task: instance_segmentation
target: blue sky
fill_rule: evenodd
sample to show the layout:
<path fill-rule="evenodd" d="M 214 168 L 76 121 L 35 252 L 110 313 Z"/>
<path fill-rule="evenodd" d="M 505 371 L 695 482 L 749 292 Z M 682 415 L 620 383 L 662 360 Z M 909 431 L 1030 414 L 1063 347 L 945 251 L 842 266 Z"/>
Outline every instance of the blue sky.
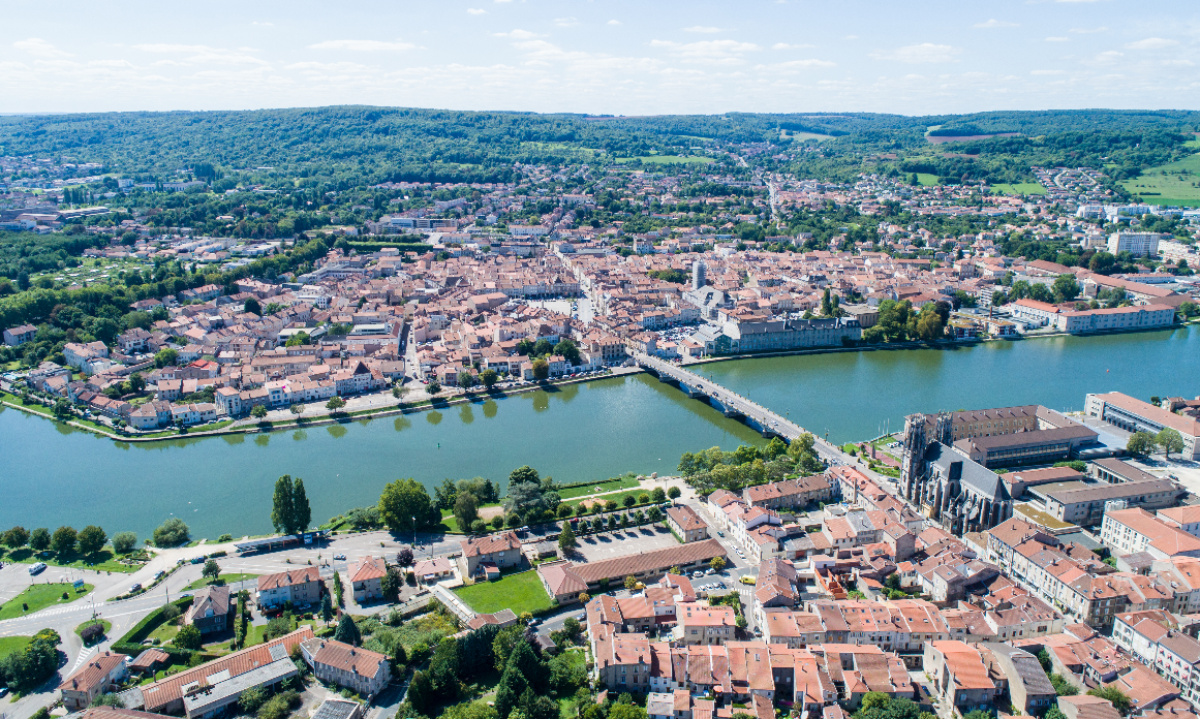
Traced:
<path fill-rule="evenodd" d="M 867 111 L 912 114 L 1085 107 L 1200 109 L 1200 3 L 1193 0 L 1034 0 L 1015 2 L 896 0 L 727 0 L 723 2 L 526 0 L 346 2 L 309 1 L 97 2 L 4 0 L 4 35 L 0 43 L 0 112 L 245 109 L 354 103 L 475 110 L 516 110 L 633 114 L 752 112 Z"/>

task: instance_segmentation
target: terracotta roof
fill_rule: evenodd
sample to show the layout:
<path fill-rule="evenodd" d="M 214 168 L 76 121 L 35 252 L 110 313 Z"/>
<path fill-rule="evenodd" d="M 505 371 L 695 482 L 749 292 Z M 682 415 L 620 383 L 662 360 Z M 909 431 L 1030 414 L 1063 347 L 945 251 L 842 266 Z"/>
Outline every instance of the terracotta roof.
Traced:
<path fill-rule="evenodd" d="M 602 578 L 610 580 L 641 573 L 650 573 L 676 566 L 685 566 L 696 562 L 705 561 L 717 556 L 726 557 L 726 550 L 715 538 L 644 553 L 623 556 L 601 561 L 575 565 L 574 569 L 580 578 L 590 584 L 598 583 Z"/>
<path fill-rule="evenodd" d="M 302 643 L 302 648 L 312 659 L 314 663 L 331 667 L 342 672 L 347 672 L 359 677 L 370 679 L 375 678 L 379 673 L 381 666 L 387 664 L 388 659 L 385 655 L 334 640 L 318 639 L 313 638 Z"/>
<path fill-rule="evenodd" d="M 86 665 L 73 673 L 58 686 L 59 690 L 72 690 L 89 691 L 106 683 L 109 675 L 129 658 L 127 655 L 106 651 L 87 661 Z"/>
<path fill-rule="evenodd" d="M 383 559 L 370 556 L 364 556 L 356 562 L 350 568 L 350 578 L 352 583 L 364 582 L 375 579 L 382 579 L 387 573 L 386 565 Z"/>
<path fill-rule="evenodd" d="M 319 567 L 311 566 L 299 569 L 260 576 L 257 581 L 257 591 L 263 591 L 288 587 L 319 581 Z"/>
<path fill-rule="evenodd" d="M 479 538 L 470 538 L 461 542 L 461 546 L 464 557 L 471 557 L 491 555 L 514 549 L 519 550 L 522 545 L 516 534 L 510 531 L 498 534 L 489 535 Z"/>

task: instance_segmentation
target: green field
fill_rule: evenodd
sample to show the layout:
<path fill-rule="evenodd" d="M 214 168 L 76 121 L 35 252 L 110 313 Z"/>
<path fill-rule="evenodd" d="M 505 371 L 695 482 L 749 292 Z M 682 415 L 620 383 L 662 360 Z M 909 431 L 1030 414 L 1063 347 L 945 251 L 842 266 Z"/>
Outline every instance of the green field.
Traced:
<path fill-rule="evenodd" d="M 1140 177 L 1120 182 L 1122 187 L 1131 193 L 1141 197 L 1144 202 L 1152 204 L 1191 206 L 1200 206 L 1200 152 L 1182 160 L 1146 170 Z"/>
<path fill-rule="evenodd" d="M 639 161 L 645 164 L 708 164 L 716 161 L 714 158 L 704 157 L 665 155 L 650 155 L 648 156 L 628 157 L 616 158 L 616 163 L 621 164 L 630 163 Z"/>
<path fill-rule="evenodd" d="M 585 501 L 592 499 L 608 501 L 615 501 L 619 505 L 623 507 L 622 502 L 626 496 L 632 496 L 636 498 L 643 493 L 650 495 L 651 491 L 644 489 L 638 488 L 629 490 L 602 495 L 594 497 L 582 497 L 564 501 L 564 503 L 574 507 Z"/>
<path fill-rule="evenodd" d="M 996 184 L 991 186 L 994 192 L 1008 195 L 1046 195 L 1046 189 L 1039 183 L 1031 182 L 1007 184 L 1005 183 Z"/>
<path fill-rule="evenodd" d="M 236 573 L 223 573 L 218 576 L 217 583 L 218 586 L 223 585 L 232 584 L 254 578 L 258 576 L 257 574 Z M 206 577 L 189 584 L 185 590 L 194 590 L 210 585 L 209 579 Z"/>
<path fill-rule="evenodd" d="M 0 637 L 0 660 L 12 653 L 22 651 L 31 643 L 33 637 L 23 636 L 8 636 L 4 637 Z"/>
<path fill-rule="evenodd" d="M 559 497 L 564 500 L 582 497 L 588 495 L 636 487 L 638 486 L 638 481 L 635 475 L 627 475 L 582 486 L 567 488 L 559 490 Z"/>
<path fill-rule="evenodd" d="M 82 591 L 76 592 L 71 584 L 64 583 L 34 584 L 0 607 L 0 620 L 15 618 L 29 615 L 56 604 L 66 604 L 82 597 L 93 589 L 93 585 L 85 584 Z M 66 601 L 62 600 L 62 596 L 65 591 L 69 597 Z M 23 609 L 24 604 L 28 606 L 28 610 Z"/>
<path fill-rule="evenodd" d="M 507 608 L 511 609 L 519 615 L 527 611 L 534 613 L 551 608 L 551 602 L 535 569 L 522 572 L 504 575 L 501 579 L 494 582 L 482 582 L 454 590 L 467 605 L 478 613 L 492 613 Z"/>
<path fill-rule="evenodd" d="M 32 550 L 28 548 L 0 552 L 0 557 L 6 561 L 30 564 L 41 561 L 49 565 L 100 571 L 131 573 L 141 568 L 141 564 L 124 564 L 115 559 L 111 549 L 107 548 L 86 557 L 73 553 L 56 554 L 48 552 L 40 553 L 36 557 Z"/>
<path fill-rule="evenodd" d="M 919 185 L 924 186 L 936 186 L 939 184 L 939 180 L 938 176 L 930 173 L 916 173 Z"/>

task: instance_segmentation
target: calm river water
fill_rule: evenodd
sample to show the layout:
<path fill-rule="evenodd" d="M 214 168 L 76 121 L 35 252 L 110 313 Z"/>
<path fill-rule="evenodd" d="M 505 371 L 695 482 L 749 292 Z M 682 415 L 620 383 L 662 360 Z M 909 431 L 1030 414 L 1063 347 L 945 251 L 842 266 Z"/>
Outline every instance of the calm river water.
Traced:
<path fill-rule="evenodd" d="M 120 444 L 13 410 L 0 410 L 0 528 L 100 524 L 110 533 L 130 529 L 144 537 L 167 516 L 182 516 L 198 537 L 267 532 L 274 479 L 285 473 L 303 477 L 318 522 L 352 507 L 374 503 L 386 481 L 411 476 L 431 487 L 443 479 L 482 475 L 502 481 L 513 468 L 526 463 L 564 482 L 598 479 L 626 472 L 672 472 L 682 451 L 762 440 L 755 432 L 644 374 L 420 413 L 260 435 L 178 440 L 149 444 Z M 714 363 L 702 372 L 836 442 L 875 436 L 889 419 L 893 431 L 902 427 L 902 417 L 909 412 L 1039 403 L 1058 409 L 1081 409 L 1086 392 L 1123 391 L 1139 397 L 1200 394 L 1200 327 L 1161 332 L 1086 338 L 1057 338 L 949 349 L 827 354 Z"/>

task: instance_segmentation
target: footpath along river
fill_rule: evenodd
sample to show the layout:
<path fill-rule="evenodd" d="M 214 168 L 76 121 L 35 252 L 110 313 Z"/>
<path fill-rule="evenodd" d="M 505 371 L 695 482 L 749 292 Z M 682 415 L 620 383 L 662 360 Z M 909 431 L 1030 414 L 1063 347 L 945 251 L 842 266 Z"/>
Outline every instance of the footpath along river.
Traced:
<path fill-rule="evenodd" d="M 445 478 L 483 476 L 502 481 L 515 466 L 528 464 L 564 482 L 600 479 L 626 472 L 672 472 L 682 452 L 718 445 L 728 450 L 743 442 L 762 442 L 757 433 L 644 374 L 413 414 L 265 434 L 171 440 L 145 444 L 118 443 L 11 409 L 0 410 L 0 528 L 100 524 L 110 533 L 130 529 L 144 537 L 167 516 L 182 516 L 197 537 L 267 533 L 274 480 L 283 473 L 304 478 L 316 523 L 352 507 L 373 504 L 387 480 L 413 476 L 430 488 Z M 905 413 L 1035 403 L 1062 410 L 1082 408 L 1085 393 L 1118 390 L 1139 397 L 1200 394 L 1200 326 L 1167 331 L 1085 338 L 1062 337 L 946 349 L 836 353 L 729 361 L 700 366 L 697 370 L 835 442 L 874 437 L 889 420 L 892 431 L 900 430 Z"/>

